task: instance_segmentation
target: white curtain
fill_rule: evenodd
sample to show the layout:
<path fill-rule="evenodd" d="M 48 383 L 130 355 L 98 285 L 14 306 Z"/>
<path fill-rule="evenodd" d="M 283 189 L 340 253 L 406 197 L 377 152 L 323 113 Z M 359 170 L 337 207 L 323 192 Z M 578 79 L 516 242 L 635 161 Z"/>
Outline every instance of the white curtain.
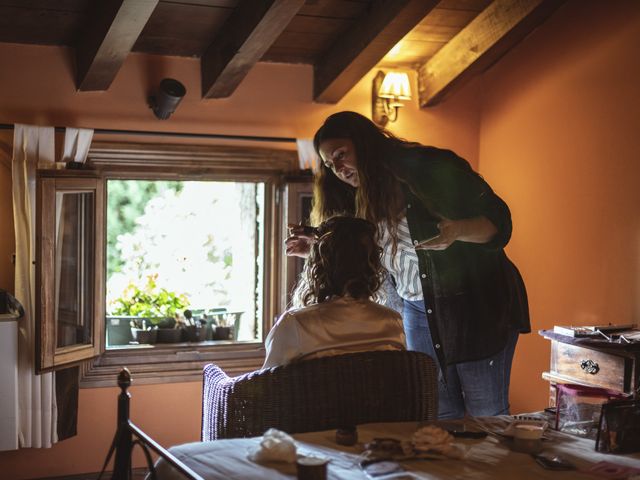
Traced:
<path fill-rule="evenodd" d="M 65 127 L 64 147 L 62 157 L 62 163 L 72 162 L 80 164 L 84 164 L 87 158 L 93 135 L 93 129 L 81 129 L 70 127 Z M 64 235 L 64 224 L 60 221 L 64 216 L 65 203 L 61 201 L 60 208 L 56 208 L 56 218 L 55 229 L 57 241 L 56 246 L 55 266 L 56 270 L 55 279 L 55 297 L 59 302 L 61 261 L 62 255 L 62 239 Z M 55 313 L 55 320 L 57 323 L 58 312 L 56 308 Z"/>
<path fill-rule="evenodd" d="M 64 147 L 62 159 L 63 162 L 70 162 L 85 163 L 94 132 L 92 129 L 82 129 L 67 127 L 65 131 Z"/>
<path fill-rule="evenodd" d="M 18 402 L 19 444 L 21 448 L 47 448 L 57 441 L 57 407 L 55 393 L 55 376 L 51 373 L 35 375 L 35 283 L 36 185 L 36 169 L 46 167 L 52 168 L 54 164 L 54 128 L 22 125 L 14 125 L 14 132 L 12 170 L 12 186 L 16 249 L 15 282 L 15 296 L 24 306 L 25 316 L 19 323 L 18 348 Z"/>
<path fill-rule="evenodd" d="M 296 142 L 298 151 L 299 167 L 302 170 L 306 169 L 310 169 L 315 173 L 318 169 L 320 160 L 314 148 L 312 139 L 297 139 Z"/>

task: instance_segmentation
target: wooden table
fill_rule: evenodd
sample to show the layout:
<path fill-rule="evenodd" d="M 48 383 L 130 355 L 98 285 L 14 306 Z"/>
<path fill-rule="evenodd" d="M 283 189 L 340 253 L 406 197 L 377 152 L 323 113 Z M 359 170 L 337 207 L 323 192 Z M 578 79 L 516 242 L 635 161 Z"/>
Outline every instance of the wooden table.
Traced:
<path fill-rule="evenodd" d="M 635 468 L 640 474 L 640 454 L 622 456 L 594 452 L 594 441 L 554 431 L 547 431 L 549 439 L 543 442 L 543 449 L 548 453 L 561 456 L 573 462 L 579 469 L 568 472 L 545 470 L 529 455 L 512 451 L 510 447 L 511 440 L 493 434 L 479 440 L 467 439 L 455 439 L 464 451 L 464 459 L 412 460 L 400 462 L 413 478 L 440 480 L 458 478 L 472 480 L 505 479 L 513 480 L 540 479 L 595 479 L 586 471 L 604 461 L 628 468 Z M 261 437 L 200 442 L 172 447 L 169 451 L 206 480 L 231 479 L 237 480 L 252 479 L 283 480 L 296 478 L 295 465 L 275 462 L 259 464 L 247 459 L 248 452 L 259 445 Z M 377 438 L 411 439 L 412 433 L 420 426 L 415 422 L 362 425 L 358 427 L 359 443 L 352 447 L 339 446 L 335 442 L 335 430 L 294 435 L 299 454 L 329 457 L 327 479 L 362 480 L 366 478 L 359 465 L 363 444 Z M 466 419 L 467 427 L 501 432 L 512 418 L 507 416 Z M 163 461 L 159 461 L 157 468 L 157 480 L 177 480 L 183 478 Z"/>

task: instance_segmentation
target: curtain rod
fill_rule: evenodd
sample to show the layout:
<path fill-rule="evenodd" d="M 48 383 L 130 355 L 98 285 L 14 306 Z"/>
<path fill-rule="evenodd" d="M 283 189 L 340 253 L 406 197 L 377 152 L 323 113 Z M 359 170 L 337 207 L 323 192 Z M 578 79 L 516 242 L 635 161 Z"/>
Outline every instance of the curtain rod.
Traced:
<path fill-rule="evenodd" d="M 142 136 L 160 136 L 171 137 L 194 138 L 240 140 L 266 142 L 274 142 L 295 143 L 297 138 L 287 137 L 253 136 L 242 135 L 224 134 L 192 133 L 176 132 L 150 131 L 126 130 L 108 129 L 93 129 L 95 134 L 135 135 Z M 13 124 L 0 124 L 0 130 L 6 130 L 15 128 Z M 54 127 L 56 132 L 64 132 L 65 127 Z"/>

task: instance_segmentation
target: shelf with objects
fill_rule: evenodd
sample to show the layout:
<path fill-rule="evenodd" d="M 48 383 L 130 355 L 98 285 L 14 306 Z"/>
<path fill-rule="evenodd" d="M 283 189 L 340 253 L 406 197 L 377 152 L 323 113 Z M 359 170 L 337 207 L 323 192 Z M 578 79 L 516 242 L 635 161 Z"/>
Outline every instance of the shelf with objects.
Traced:
<path fill-rule="evenodd" d="M 549 370 L 542 373 L 542 378 L 549 382 L 549 409 L 555 413 L 556 427 L 564 431 L 569 431 L 562 425 L 570 423 L 585 436 L 592 437 L 596 434 L 598 420 L 602 404 L 616 400 L 627 399 L 637 399 L 640 386 L 640 373 L 638 369 L 640 354 L 640 332 L 632 325 L 601 326 L 558 327 L 547 330 L 540 330 L 539 334 L 551 342 L 551 350 Z"/>
<path fill-rule="evenodd" d="M 158 343 L 194 343 L 229 341 L 237 342 L 240 324 L 244 311 L 234 310 L 228 310 L 225 306 L 215 308 L 188 309 L 173 318 L 163 318 L 159 319 L 135 316 L 113 315 L 107 317 L 107 342 L 108 348 L 117 348 L 141 346 L 148 347 Z"/>
<path fill-rule="evenodd" d="M 640 357 L 640 341 L 637 336 L 640 332 L 632 326 L 626 326 L 624 330 L 603 331 L 602 329 L 594 329 L 595 334 L 572 336 L 552 330 L 540 330 L 539 334 L 551 342 L 551 354 L 549 371 L 543 372 L 542 377 L 551 383 L 552 388 L 557 383 L 572 384 L 609 389 L 632 396 L 637 395 L 640 384 L 640 373 L 638 369 L 638 361 Z M 550 407 L 556 397 L 554 388 L 550 392 Z M 579 327 L 583 329 L 591 327 Z"/>

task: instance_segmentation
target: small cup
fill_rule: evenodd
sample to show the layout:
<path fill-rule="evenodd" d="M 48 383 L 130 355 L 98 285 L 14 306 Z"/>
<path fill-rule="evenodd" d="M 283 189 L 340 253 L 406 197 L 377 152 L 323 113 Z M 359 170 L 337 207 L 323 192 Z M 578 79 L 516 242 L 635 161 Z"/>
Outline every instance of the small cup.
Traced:
<path fill-rule="evenodd" d="M 299 456 L 296 462 L 297 470 L 297 480 L 326 480 L 327 476 L 327 466 L 329 459 L 311 456 Z"/>
<path fill-rule="evenodd" d="M 342 428 L 336 430 L 336 443 L 339 445 L 348 446 L 352 446 L 356 444 L 358 440 L 358 433 L 356 427 L 350 427 L 348 428 Z"/>
<path fill-rule="evenodd" d="M 544 431 L 543 426 L 526 424 L 518 424 L 514 427 L 513 450 L 521 453 L 534 454 L 539 453 L 542 448 L 542 436 Z"/>

